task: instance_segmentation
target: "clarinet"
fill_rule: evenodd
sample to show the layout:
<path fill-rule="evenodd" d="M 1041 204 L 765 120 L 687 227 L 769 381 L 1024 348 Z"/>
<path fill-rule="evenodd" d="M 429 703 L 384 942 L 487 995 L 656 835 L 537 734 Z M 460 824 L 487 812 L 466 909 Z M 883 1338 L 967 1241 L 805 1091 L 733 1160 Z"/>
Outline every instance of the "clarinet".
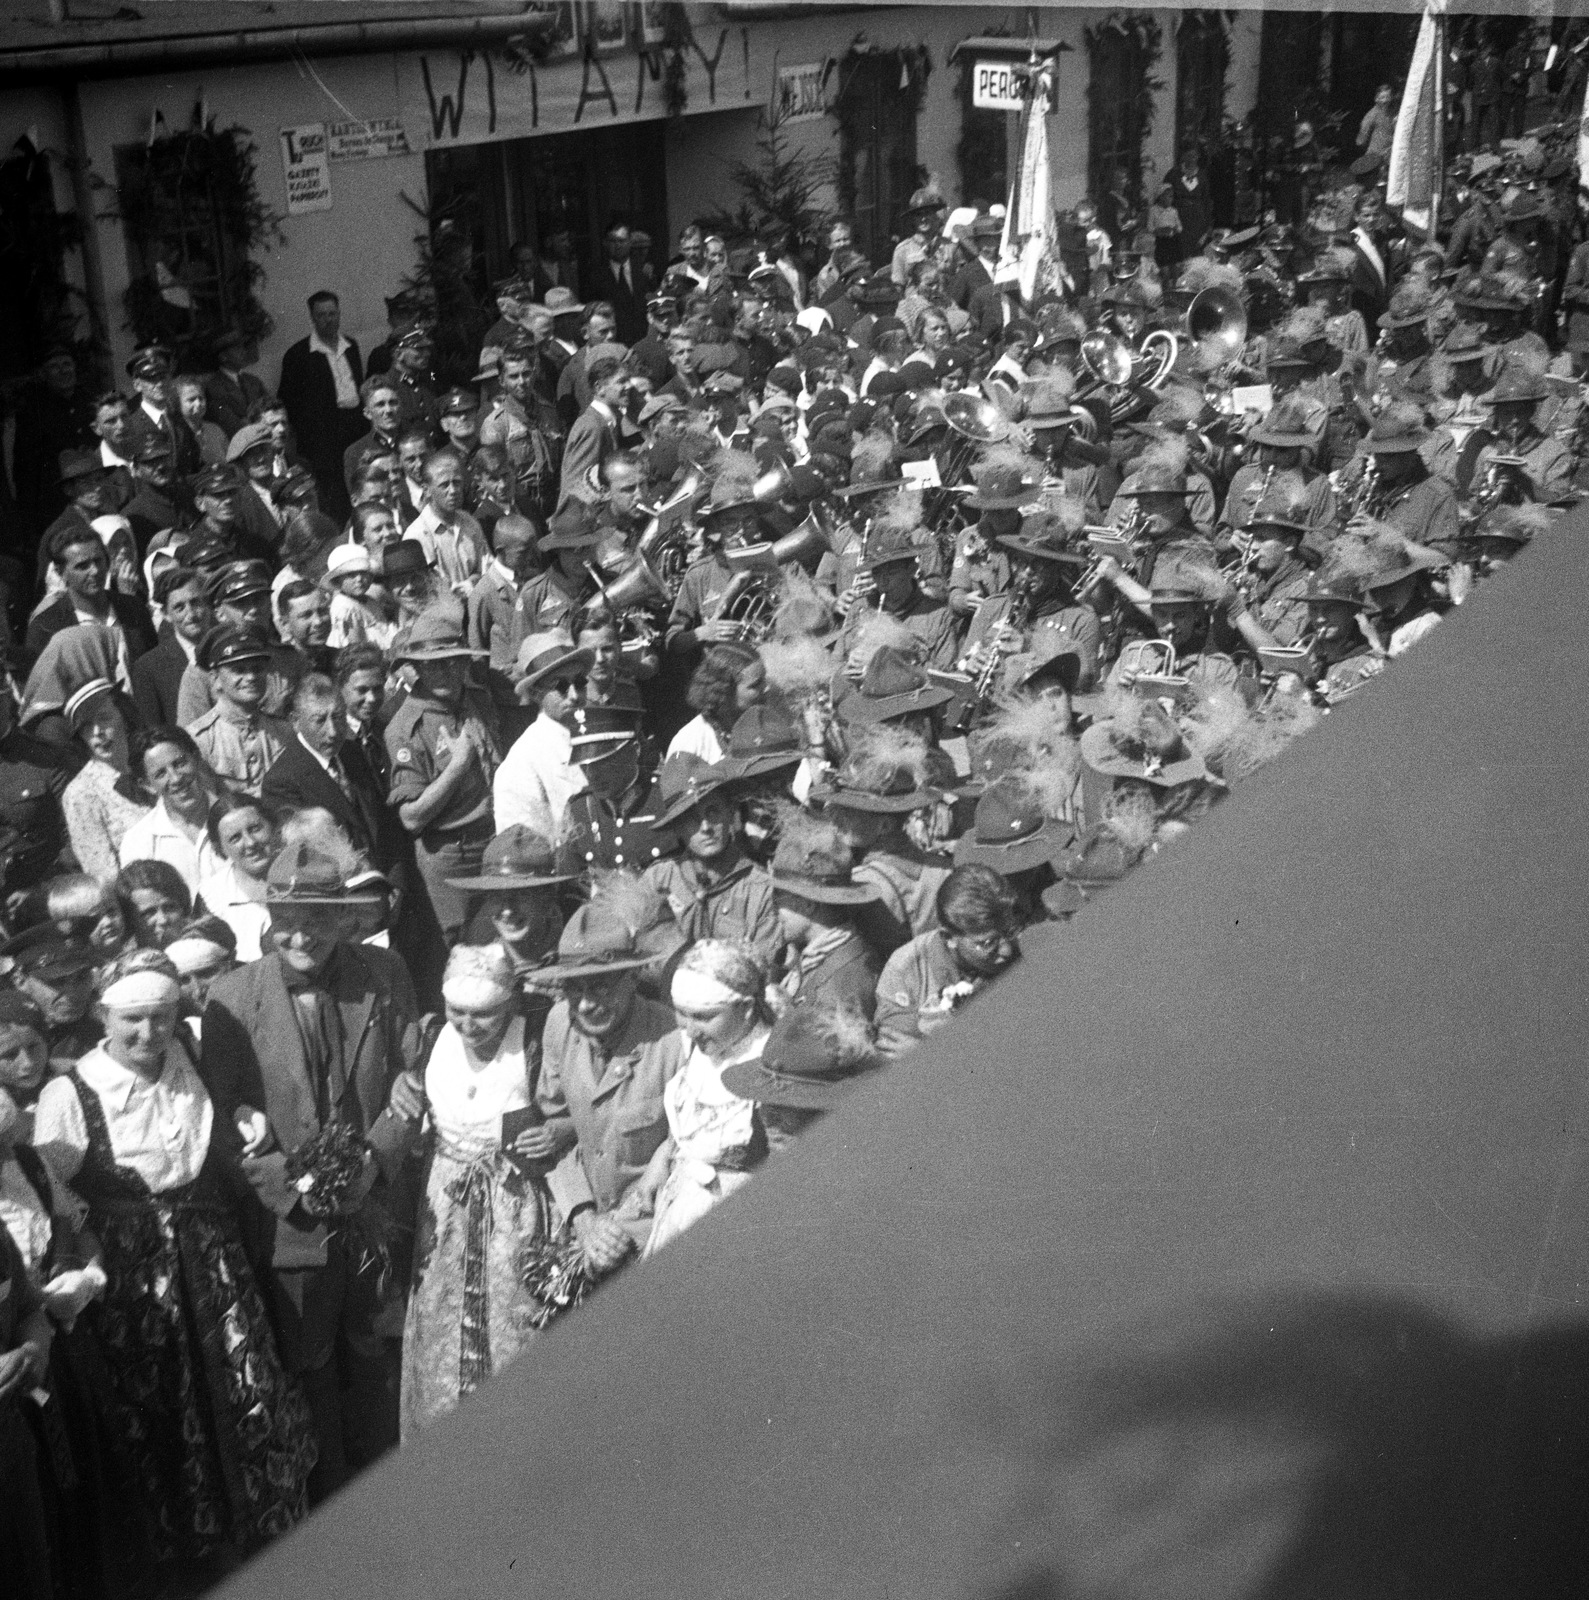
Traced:
<path fill-rule="evenodd" d="M 1036 607 L 1031 583 L 1023 581 L 1013 588 L 1008 613 L 994 629 L 985 643 L 987 657 L 978 671 L 974 686 L 974 703 L 979 710 L 991 696 L 1004 657 L 997 642 L 1000 634 L 1007 628 L 1022 636 L 1032 622 Z"/>

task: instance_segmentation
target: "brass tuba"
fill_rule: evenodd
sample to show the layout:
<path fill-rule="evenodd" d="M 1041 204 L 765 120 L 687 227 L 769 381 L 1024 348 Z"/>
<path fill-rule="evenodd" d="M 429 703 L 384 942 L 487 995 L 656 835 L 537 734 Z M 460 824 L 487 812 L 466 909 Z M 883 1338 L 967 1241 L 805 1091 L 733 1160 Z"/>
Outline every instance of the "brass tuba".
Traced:
<path fill-rule="evenodd" d="M 1248 317 L 1240 298 L 1233 291 L 1211 286 L 1199 292 L 1189 304 L 1186 314 L 1188 336 L 1195 342 L 1208 345 L 1218 356 L 1221 365 L 1238 358 L 1245 346 L 1248 329 Z"/>

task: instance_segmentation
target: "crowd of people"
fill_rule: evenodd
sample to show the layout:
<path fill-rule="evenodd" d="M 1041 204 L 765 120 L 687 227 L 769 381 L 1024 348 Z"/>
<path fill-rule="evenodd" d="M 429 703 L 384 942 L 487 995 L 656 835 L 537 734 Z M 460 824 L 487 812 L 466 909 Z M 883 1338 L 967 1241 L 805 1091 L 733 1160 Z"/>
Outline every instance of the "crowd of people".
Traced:
<path fill-rule="evenodd" d="M 907 1054 L 1012 968 L 1086 938 L 1086 908 L 1420 639 L 1575 498 L 1589 313 L 1589 246 L 1576 244 L 1576 174 L 1546 130 L 1461 162 L 1462 211 L 1444 246 L 1407 237 L 1345 169 L 1307 226 L 1180 230 L 1176 250 L 1085 207 L 1027 290 L 999 268 L 1001 218 L 918 192 L 887 262 L 867 260 L 840 218 L 810 272 L 777 224 L 746 245 L 687 229 L 659 275 L 614 225 L 596 301 L 536 271 L 502 280 L 473 383 L 437 391 L 425 304 L 394 296 L 392 338 L 366 362 L 325 290 L 268 390 L 241 332 L 222 337 L 205 372 L 143 347 L 47 472 L 28 456 L 39 523 L 13 692 L 0 696 L 5 942 L 0 952 L 0 1544 L 18 1597 L 191 1592 L 477 1387 L 607 1277 L 657 1255 L 858 1085 Z"/>

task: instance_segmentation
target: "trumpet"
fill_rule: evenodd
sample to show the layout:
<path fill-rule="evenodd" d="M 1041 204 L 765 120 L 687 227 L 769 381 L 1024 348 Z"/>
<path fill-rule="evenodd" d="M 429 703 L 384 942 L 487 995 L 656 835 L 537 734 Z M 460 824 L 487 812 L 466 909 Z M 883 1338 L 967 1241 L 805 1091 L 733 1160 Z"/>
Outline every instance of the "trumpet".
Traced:
<path fill-rule="evenodd" d="M 1138 501 L 1125 521 L 1114 527 L 1090 527 L 1084 530 L 1094 553 L 1092 561 L 1072 591 L 1077 604 L 1088 604 L 1104 581 L 1103 563 L 1111 557 L 1123 565 L 1133 559 L 1133 548 L 1146 522 Z"/>

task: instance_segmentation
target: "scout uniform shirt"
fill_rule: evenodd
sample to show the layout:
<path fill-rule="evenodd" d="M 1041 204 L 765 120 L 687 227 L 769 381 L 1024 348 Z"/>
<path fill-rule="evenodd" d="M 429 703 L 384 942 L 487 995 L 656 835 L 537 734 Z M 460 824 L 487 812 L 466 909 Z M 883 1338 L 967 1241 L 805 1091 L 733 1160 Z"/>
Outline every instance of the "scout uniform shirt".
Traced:
<path fill-rule="evenodd" d="M 392 766 L 388 802 L 394 808 L 418 799 L 444 770 L 451 750 L 470 723 L 483 736 L 484 754 L 474 762 L 443 810 L 426 826 L 425 835 L 451 833 L 491 816 L 492 780 L 501 759 L 489 702 L 478 691 L 466 690 L 459 710 L 455 712 L 419 695 L 410 694 L 388 724 L 384 737 Z"/>
<path fill-rule="evenodd" d="M 716 618 L 735 574 L 733 570 L 718 554 L 714 554 L 692 564 L 685 573 L 668 619 L 667 637 L 670 642 L 677 634 L 695 631 L 705 622 Z"/>
<path fill-rule="evenodd" d="M 681 932 L 691 944 L 702 939 L 738 940 L 752 947 L 762 961 L 772 966 L 783 944 L 770 876 L 744 856 L 720 878 L 710 883 L 694 859 L 683 856 L 676 859 L 659 859 L 646 869 L 642 879 L 669 902 Z"/>
<path fill-rule="evenodd" d="M 670 1007 L 636 996 L 628 1019 L 616 1034 L 598 1042 L 574 1027 L 566 999 L 552 1006 L 543 1031 L 541 1068 L 535 1102 L 548 1124 L 571 1126 L 578 1139 L 577 1154 L 601 1212 L 612 1211 L 639 1177 L 669 1132 L 662 1093 L 685 1059 L 689 1047 Z M 637 1245 L 644 1245 L 654 1221 L 649 1215 L 626 1225 Z"/>

